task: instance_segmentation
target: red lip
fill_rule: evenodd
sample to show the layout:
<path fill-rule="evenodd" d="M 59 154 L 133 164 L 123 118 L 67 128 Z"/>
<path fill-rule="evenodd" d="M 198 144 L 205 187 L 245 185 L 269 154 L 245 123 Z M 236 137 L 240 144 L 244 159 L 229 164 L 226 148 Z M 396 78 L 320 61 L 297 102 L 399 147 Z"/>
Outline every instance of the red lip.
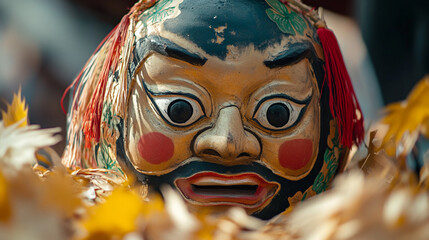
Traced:
<path fill-rule="evenodd" d="M 175 185 L 180 191 L 184 198 L 194 204 L 207 206 L 226 205 L 232 205 L 241 206 L 245 208 L 256 208 L 261 206 L 273 198 L 280 188 L 280 184 L 276 182 L 268 182 L 263 178 L 257 174 L 252 173 L 236 174 L 229 175 L 212 172 L 202 172 L 187 178 L 179 178 L 175 180 Z"/>

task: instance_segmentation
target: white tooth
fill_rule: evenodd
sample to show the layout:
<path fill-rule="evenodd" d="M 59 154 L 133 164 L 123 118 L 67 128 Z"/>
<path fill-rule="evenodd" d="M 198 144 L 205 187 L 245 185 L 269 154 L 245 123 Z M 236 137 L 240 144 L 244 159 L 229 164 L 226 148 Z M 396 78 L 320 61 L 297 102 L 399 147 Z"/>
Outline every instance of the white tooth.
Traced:
<path fill-rule="evenodd" d="M 224 180 L 206 177 L 204 177 L 193 183 L 194 185 L 203 186 L 223 185 L 258 185 L 256 182 L 250 179 L 226 179 Z"/>

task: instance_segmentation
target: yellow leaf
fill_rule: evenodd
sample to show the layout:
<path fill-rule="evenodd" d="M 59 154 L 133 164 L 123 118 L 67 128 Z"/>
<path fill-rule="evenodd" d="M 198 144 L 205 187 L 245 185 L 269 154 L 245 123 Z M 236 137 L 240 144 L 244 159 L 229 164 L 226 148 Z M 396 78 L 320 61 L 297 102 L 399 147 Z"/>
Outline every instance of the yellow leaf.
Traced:
<path fill-rule="evenodd" d="M 9 200 L 8 187 L 7 182 L 2 173 L 0 171 L 0 222 L 4 222 L 8 221 L 11 215 L 11 208 Z"/>
<path fill-rule="evenodd" d="M 54 209 L 61 213 L 67 217 L 72 217 L 76 210 L 82 205 L 82 201 L 79 195 L 81 193 L 82 187 L 80 184 L 73 180 L 73 178 L 65 172 L 56 169 L 56 171 L 50 172 L 52 173 L 45 177 L 43 182 L 45 187 L 45 191 L 41 198 L 43 205 L 50 209 Z"/>
<path fill-rule="evenodd" d="M 415 135 L 419 130 L 419 133 L 426 135 L 428 134 L 427 128 L 429 119 L 429 75 L 428 75 L 416 85 L 408 97 L 407 100 L 401 103 L 394 103 L 386 107 L 386 111 L 387 115 L 383 118 L 382 122 L 390 126 L 384 138 L 382 144 L 383 147 L 387 146 L 389 141 L 393 138 L 396 149 L 402 140 L 403 142 L 405 138 Z M 404 153 L 408 153 L 411 149 L 404 149 Z"/>
<path fill-rule="evenodd" d="M 14 95 L 12 103 L 13 104 L 7 104 L 7 112 L 6 112 L 2 110 L 2 116 L 4 123 L 5 127 L 12 125 L 22 120 L 21 125 L 20 123 L 19 127 L 23 127 L 28 125 L 27 114 L 28 116 L 28 109 L 25 103 L 25 99 L 21 99 L 21 88 L 16 95 L 15 93 Z"/>
<path fill-rule="evenodd" d="M 142 213 L 144 204 L 140 196 L 128 189 L 122 188 L 116 188 L 104 203 L 90 207 L 89 211 L 89 216 L 82 224 L 88 233 L 87 239 L 110 239 L 116 237 L 122 237 L 126 234 L 135 230 L 137 217 Z"/>
<path fill-rule="evenodd" d="M 423 122 L 422 133 L 427 138 L 429 138 L 429 118 L 428 116 L 425 120 L 424 124 Z"/>
<path fill-rule="evenodd" d="M 165 207 L 164 202 L 161 196 L 159 195 L 153 195 L 149 197 L 150 200 L 144 203 L 142 214 L 146 217 L 150 217 L 152 214 L 157 213 L 165 212 Z"/>

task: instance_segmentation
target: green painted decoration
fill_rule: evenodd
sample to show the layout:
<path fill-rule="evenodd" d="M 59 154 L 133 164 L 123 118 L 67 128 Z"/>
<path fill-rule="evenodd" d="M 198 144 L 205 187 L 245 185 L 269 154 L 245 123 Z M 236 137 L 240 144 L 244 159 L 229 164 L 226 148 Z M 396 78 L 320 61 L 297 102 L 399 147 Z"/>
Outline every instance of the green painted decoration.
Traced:
<path fill-rule="evenodd" d="M 338 153 L 341 153 L 342 151 L 339 141 L 337 128 L 335 128 L 335 134 L 331 139 L 333 146 L 332 148 L 327 148 L 324 154 L 324 161 L 327 165 L 327 169 L 326 176 L 323 172 L 325 171 L 320 171 L 315 180 L 312 189 L 318 194 L 326 190 L 328 186 L 329 183 L 334 176 L 337 170 L 338 166 L 339 160 L 336 156 L 335 151 L 337 148 Z"/>
<path fill-rule="evenodd" d="M 292 11 L 289 11 L 284 4 L 277 0 L 265 0 L 271 8 L 265 10 L 270 20 L 276 23 L 279 29 L 283 32 L 287 34 L 294 35 L 298 34 L 303 35 L 304 31 L 307 27 L 307 23 L 302 16 Z"/>
<path fill-rule="evenodd" d="M 174 12 L 175 6 L 164 8 L 167 5 L 171 4 L 174 0 L 162 0 L 157 2 L 155 6 L 154 6 L 150 9 L 144 12 L 144 13 L 141 17 L 141 21 L 146 25 L 148 25 L 159 22 L 164 18 L 170 15 Z"/>

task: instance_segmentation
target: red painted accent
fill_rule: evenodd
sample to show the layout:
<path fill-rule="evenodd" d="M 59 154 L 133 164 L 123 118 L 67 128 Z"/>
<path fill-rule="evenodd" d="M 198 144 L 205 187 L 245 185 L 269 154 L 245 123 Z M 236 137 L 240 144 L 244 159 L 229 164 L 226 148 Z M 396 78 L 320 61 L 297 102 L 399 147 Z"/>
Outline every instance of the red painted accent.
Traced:
<path fill-rule="evenodd" d="M 298 170 L 306 166 L 311 159 L 313 152 L 313 144 L 311 140 L 307 139 L 296 139 L 294 140 L 285 141 L 280 147 L 279 150 L 279 161 L 281 166 L 288 169 L 293 170 Z"/>
<path fill-rule="evenodd" d="M 138 143 L 138 150 L 143 159 L 152 164 L 160 164 L 169 160 L 170 160 L 174 153 L 174 145 L 172 140 L 166 136 L 158 132 L 152 132 L 142 136 Z"/>

